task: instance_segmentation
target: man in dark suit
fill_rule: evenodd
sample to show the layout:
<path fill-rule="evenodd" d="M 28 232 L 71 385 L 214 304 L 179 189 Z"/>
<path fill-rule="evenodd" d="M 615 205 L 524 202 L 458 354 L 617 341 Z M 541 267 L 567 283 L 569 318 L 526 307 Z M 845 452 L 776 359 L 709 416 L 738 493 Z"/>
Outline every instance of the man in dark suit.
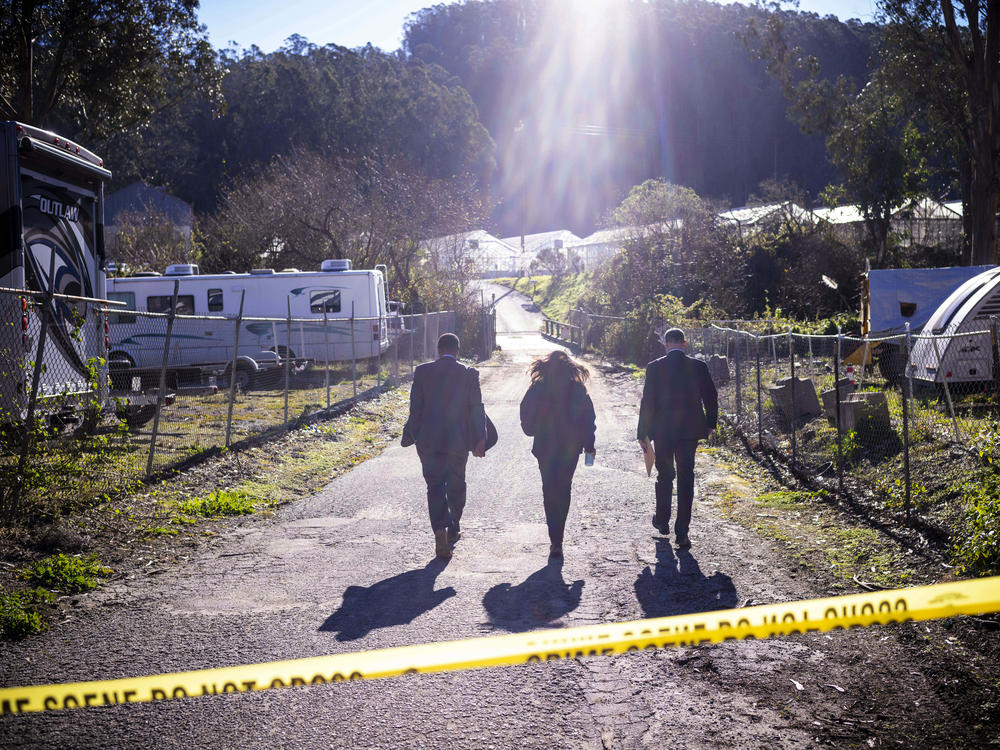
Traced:
<path fill-rule="evenodd" d="M 460 521 L 466 501 L 465 471 L 469 451 L 479 458 L 485 455 L 486 433 L 486 419 L 481 395 L 478 370 L 464 366 L 457 361 L 460 345 L 459 339 L 453 332 L 440 335 L 437 344 L 439 359 L 416 367 L 410 397 L 410 413 L 403 432 L 403 445 L 415 442 L 427 487 L 428 510 L 435 537 L 436 556 L 447 559 L 451 557 L 451 544 L 460 538 Z"/>
<path fill-rule="evenodd" d="M 656 510 L 652 524 L 664 535 L 669 533 L 673 479 L 677 477 L 677 515 L 674 528 L 678 547 L 690 547 L 688 532 L 694 493 L 694 463 L 698 440 L 708 437 L 717 424 L 718 412 L 718 395 L 706 363 L 686 356 L 684 352 L 686 345 L 683 331 L 673 327 L 662 336 L 667 355 L 651 362 L 647 367 L 636 436 L 645 451 L 647 438 L 652 439 L 657 473 L 656 490 Z"/>

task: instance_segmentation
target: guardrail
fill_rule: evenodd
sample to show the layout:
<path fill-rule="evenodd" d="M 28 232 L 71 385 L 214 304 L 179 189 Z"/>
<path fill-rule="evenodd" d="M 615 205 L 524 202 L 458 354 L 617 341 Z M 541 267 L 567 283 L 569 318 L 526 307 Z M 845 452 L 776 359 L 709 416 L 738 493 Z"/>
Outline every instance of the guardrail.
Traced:
<path fill-rule="evenodd" d="M 571 347 L 579 349 L 583 348 L 584 336 L 584 329 L 580 326 L 575 325 L 561 321 L 543 317 L 543 336 L 566 344 Z"/>

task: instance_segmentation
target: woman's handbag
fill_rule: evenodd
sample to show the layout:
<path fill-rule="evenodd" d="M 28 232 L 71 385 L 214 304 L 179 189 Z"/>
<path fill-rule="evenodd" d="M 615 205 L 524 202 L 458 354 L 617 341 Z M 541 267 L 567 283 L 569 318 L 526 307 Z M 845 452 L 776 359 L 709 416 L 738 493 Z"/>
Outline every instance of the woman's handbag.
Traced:
<path fill-rule="evenodd" d="M 486 422 L 486 437 L 485 450 L 487 451 L 498 442 L 498 434 L 495 426 L 491 419 L 487 415 L 485 416 Z"/>

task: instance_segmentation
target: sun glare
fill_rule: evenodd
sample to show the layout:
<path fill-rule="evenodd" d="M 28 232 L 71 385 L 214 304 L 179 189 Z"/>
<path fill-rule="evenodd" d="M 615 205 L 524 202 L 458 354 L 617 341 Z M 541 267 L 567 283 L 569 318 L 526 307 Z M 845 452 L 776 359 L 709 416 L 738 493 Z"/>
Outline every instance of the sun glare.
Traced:
<path fill-rule="evenodd" d="M 505 114 L 509 121 L 496 136 L 501 150 L 506 195 L 520 195 L 522 220 L 530 224 L 534 206 L 572 193 L 578 223 L 593 223 L 595 206 L 616 204 L 616 177 L 630 160 L 640 159 L 646 139 L 663 137 L 655 126 L 666 119 L 656 116 L 658 96 L 652 96 L 648 122 L 630 122 L 623 119 L 624 105 L 641 92 L 656 92 L 657 80 L 643 81 L 643 60 L 659 46 L 650 29 L 643 29 L 636 4 L 625 0 L 557 0 L 544 4 L 537 34 L 522 56 L 521 72 L 506 100 L 517 103 Z"/>

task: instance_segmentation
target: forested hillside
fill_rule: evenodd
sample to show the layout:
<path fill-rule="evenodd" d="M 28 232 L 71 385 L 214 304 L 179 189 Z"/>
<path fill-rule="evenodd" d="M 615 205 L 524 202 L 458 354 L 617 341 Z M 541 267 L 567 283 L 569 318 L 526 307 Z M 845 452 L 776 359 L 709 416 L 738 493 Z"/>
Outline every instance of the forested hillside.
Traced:
<path fill-rule="evenodd" d="M 116 188 L 138 178 L 163 185 L 205 214 L 216 210 L 224 190 L 298 148 L 339 156 L 397 155 L 431 179 L 470 173 L 494 204 L 493 228 L 504 235 L 566 227 L 583 234 L 595 228 L 636 183 L 658 176 L 729 205 L 741 205 L 764 178 L 787 177 L 815 194 L 835 178 L 821 135 L 804 135 L 788 115 L 788 99 L 743 40 L 751 24 L 766 20 L 766 11 L 742 6 L 667 0 L 619 5 L 610 29 L 601 17 L 580 18 L 581 5 L 559 0 L 490 0 L 430 7 L 411 17 L 400 53 L 310 44 L 306 26 L 278 52 L 227 49 L 195 76 L 187 68 L 158 63 L 161 80 L 142 117 L 96 119 L 77 105 L 93 95 L 57 100 L 44 125 L 84 139 L 113 166 Z M 860 85 L 868 78 L 867 66 L 880 30 L 875 26 L 782 11 L 787 42 L 816 57 L 825 76 L 845 75 Z M 40 48 L 36 68 L 46 73 L 53 52 Z"/>
<path fill-rule="evenodd" d="M 734 4 L 662 1 L 616 5 L 614 16 L 580 19 L 583 6 L 559 0 L 490 0 L 435 6 L 412 16 L 403 45 L 409 59 L 439 64 L 459 78 L 475 102 L 499 149 L 498 224 L 508 233 L 563 227 L 588 232 L 636 183 L 659 176 L 731 205 L 741 205 L 763 179 L 787 176 L 814 195 L 835 178 L 821 135 L 805 136 L 787 115 L 788 101 L 761 61 L 755 59 L 744 40 L 751 25 L 764 23 L 766 11 Z M 815 57 L 825 77 L 847 76 L 859 86 L 868 80 L 868 63 L 881 33 L 875 25 L 782 11 L 785 43 Z"/>

